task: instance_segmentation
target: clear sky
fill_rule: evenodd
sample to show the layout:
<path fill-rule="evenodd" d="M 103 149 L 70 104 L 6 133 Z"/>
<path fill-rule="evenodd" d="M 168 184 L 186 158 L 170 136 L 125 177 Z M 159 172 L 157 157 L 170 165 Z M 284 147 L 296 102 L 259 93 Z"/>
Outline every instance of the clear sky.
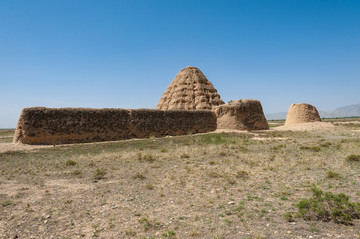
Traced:
<path fill-rule="evenodd" d="M 224 101 L 249 98 L 260 100 L 265 113 L 286 112 L 291 103 L 311 103 L 321 110 L 331 110 L 341 106 L 360 103 L 360 0 L 216 0 L 180 0 L 127 0 L 95 0 L 0 0 L 0 128 L 14 128 L 22 108 L 34 106 L 58 107 L 129 108 L 155 108 L 162 94 L 179 70 L 189 65 L 199 67 L 213 84 Z"/>

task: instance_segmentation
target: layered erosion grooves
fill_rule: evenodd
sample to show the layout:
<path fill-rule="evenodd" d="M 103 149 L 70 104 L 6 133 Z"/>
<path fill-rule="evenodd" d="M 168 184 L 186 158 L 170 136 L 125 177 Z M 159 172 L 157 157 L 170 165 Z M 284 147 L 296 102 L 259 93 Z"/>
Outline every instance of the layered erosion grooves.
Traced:
<path fill-rule="evenodd" d="M 199 69 L 195 67 L 188 66 L 179 72 L 163 94 L 156 108 L 157 109 L 165 110 L 169 109 L 190 110 L 212 110 L 216 106 L 220 105 L 225 103 L 220 99 L 220 96 L 217 91 L 211 83 Z"/>
<path fill-rule="evenodd" d="M 217 129 L 225 129 L 248 130 L 260 130 L 269 129 L 269 127 L 263 111 L 261 103 L 257 100 L 246 99 L 242 100 L 233 101 L 227 104 L 222 105 L 217 107 L 215 111 L 218 118 L 217 121 Z"/>
<path fill-rule="evenodd" d="M 212 131 L 216 130 L 216 117 L 214 113 L 210 111 L 189 111 L 171 110 L 167 111 L 142 109 L 136 110 L 114 109 L 96 109 L 74 108 L 59 108 L 59 109 L 39 107 L 34 107 L 30 108 L 24 108 L 20 116 L 15 133 L 13 143 L 38 144 L 55 144 L 78 143 L 119 140 L 133 138 L 142 138 L 152 136 L 181 135 Z"/>
<path fill-rule="evenodd" d="M 313 122 L 317 122 L 321 121 L 321 119 L 317 109 L 313 106 L 309 104 L 304 103 L 300 103 L 298 104 L 292 104 L 289 109 L 287 115 L 285 125 L 290 125 L 304 123 Z"/>

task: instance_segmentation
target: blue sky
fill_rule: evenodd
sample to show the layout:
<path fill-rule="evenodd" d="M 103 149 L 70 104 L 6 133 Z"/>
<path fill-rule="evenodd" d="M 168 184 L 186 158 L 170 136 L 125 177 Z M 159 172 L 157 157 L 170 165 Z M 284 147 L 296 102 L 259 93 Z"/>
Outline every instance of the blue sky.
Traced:
<path fill-rule="evenodd" d="M 290 104 L 306 102 L 314 105 L 320 110 L 331 110 L 341 106 L 360 103 L 360 0 L 272 0 L 202 1 L 150 0 L 106 1 L 76 0 L 29 1 L 1 0 L 0 8 L 0 128 L 14 128 L 22 108 L 34 106 L 57 107 L 128 108 L 155 108 L 162 94 L 179 70 L 189 65 L 199 67 L 216 88 L 224 101 L 249 98 L 261 100 L 265 113 L 287 111 Z"/>

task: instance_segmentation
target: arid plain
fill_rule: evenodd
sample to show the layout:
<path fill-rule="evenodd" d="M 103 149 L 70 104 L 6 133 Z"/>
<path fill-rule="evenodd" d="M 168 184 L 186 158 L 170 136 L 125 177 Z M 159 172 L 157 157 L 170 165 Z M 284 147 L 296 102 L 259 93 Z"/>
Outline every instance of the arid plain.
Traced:
<path fill-rule="evenodd" d="M 44 146 L 25 146 L 11 144 L 14 130 L 0 130 L 0 147 L 0 238 L 6 238 L 356 238 L 360 237 L 360 222 L 356 213 L 344 221 L 301 214 L 299 204 L 302 198 L 313 198 L 315 188 L 331 195 L 346 194 L 355 207 L 360 200 L 360 159 L 355 156 L 360 154 L 360 120 L 354 118 L 327 120 L 321 122 L 292 126 L 282 126 L 284 121 L 269 121 L 270 130 L 260 131 L 234 131 L 226 130 L 203 134 L 160 138 L 151 138 L 98 143 Z"/>

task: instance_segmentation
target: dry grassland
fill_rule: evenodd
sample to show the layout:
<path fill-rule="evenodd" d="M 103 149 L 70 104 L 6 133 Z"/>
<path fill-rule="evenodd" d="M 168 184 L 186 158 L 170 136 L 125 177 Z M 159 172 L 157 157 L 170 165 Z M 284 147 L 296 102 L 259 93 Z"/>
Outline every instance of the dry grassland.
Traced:
<path fill-rule="evenodd" d="M 269 122 L 271 130 L 248 133 L 214 133 L 199 135 L 90 144 L 58 146 L 30 151 L 7 151 L 0 154 L 0 238 L 217 238 L 360 238 L 360 220 L 355 218 L 343 225 L 332 220 L 307 220 L 299 215 L 297 205 L 302 198 L 311 198 L 314 186 L 326 192 L 343 193 L 349 196 L 351 202 L 360 202 L 360 160 L 345 160 L 350 155 L 360 155 L 360 122 L 343 123 L 337 121 L 331 129 L 300 131 L 276 131 L 276 127 L 283 122 Z M 0 136 L 8 136 L 5 132 L 0 132 Z"/>

